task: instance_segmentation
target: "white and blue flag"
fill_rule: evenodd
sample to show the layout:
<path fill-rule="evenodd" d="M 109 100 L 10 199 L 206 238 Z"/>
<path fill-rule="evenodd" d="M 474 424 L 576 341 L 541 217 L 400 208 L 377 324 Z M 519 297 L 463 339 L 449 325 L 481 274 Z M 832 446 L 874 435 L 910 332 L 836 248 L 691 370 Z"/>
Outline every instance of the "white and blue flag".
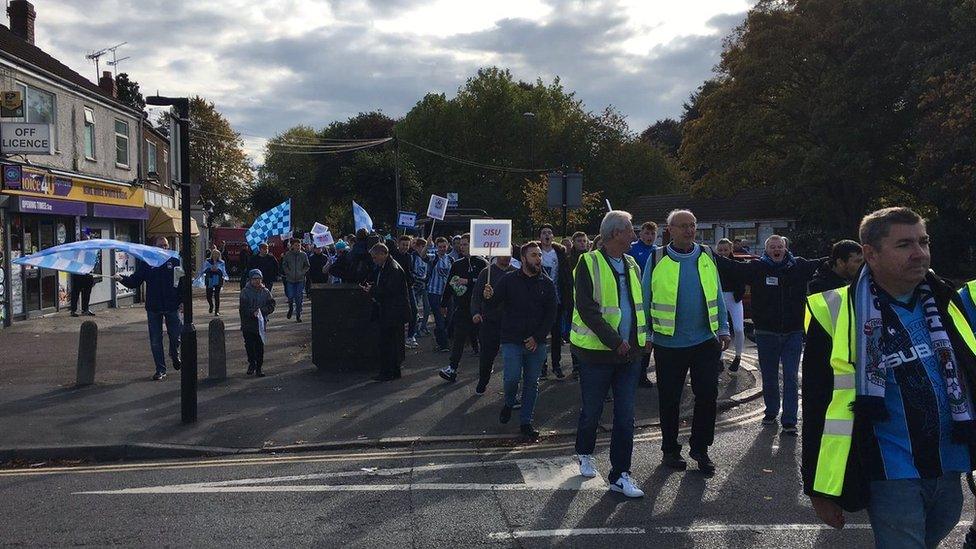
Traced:
<path fill-rule="evenodd" d="M 352 202 L 354 219 L 355 225 L 355 229 L 357 232 L 361 229 L 365 229 L 368 233 L 373 233 L 373 223 L 371 218 L 367 212 L 357 203 L 354 201 Z"/>
<path fill-rule="evenodd" d="M 245 234 L 245 238 L 250 247 L 254 251 L 258 251 L 259 244 L 266 241 L 270 237 L 291 233 L 291 200 L 289 199 L 284 202 L 258 216 Z"/>
<path fill-rule="evenodd" d="M 48 248 L 37 253 L 11 260 L 15 264 L 44 268 L 78 274 L 89 274 L 94 268 L 101 250 L 112 249 L 126 253 L 154 267 L 158 267 L 170 259 L 179 257 L 177 252 L 152 246 L 107 239 L 92 239 L 69 243 Z"/>

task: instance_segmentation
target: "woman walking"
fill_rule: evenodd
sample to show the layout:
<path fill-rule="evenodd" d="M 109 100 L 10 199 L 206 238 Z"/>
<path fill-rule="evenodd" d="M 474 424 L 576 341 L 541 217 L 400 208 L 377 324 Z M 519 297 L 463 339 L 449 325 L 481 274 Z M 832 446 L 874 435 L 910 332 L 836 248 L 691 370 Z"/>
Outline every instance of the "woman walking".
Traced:
<path fill-rule="evenodd" d="M 225 263 L 222 259 L 222 255 L 219 250 L 213 249 L 210 253 L 210 258 L 203 262 L 199 276 L 203 277 L 204 282 L 206 289 L 206 296 L 209 307 L 209 312 L 215 314 L 215 316 L 220 316 L 220 295 L 223 284 L 229 278 L 226 269 Z"/>
<path fill-rule="evenodd" d="M 729 365 L 729 372 L 736 372 L 740 365 L 744 344 L 744 313 L 742 300 L 745 292 L 745 285 L 720 269 L 720 273 L 724 302 L 731 318 L 731 323 L 733 330 L 735 357 Z M 733 254 L 733 244 L 728 238 L 722 238 L 716 246 L 716 254 L 732 260 L 736 260 Z"/>

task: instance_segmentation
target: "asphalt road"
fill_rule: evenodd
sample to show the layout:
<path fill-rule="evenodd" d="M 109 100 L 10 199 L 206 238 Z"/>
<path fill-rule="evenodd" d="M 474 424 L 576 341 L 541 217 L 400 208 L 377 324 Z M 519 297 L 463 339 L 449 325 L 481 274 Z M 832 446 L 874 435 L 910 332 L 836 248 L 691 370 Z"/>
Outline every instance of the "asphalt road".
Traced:
<path fill-rule="evenodd" d="M 3 545 L 56 546 L 167 546 L 538 547 L 555 545 L 573 547 L 867 547 L 873 543 L 864 513 L 849 516 L 845 531 L 833 531 L 819 525 L 800 488 L 797 439 L 779 435 L 774 427 L 760 427 L 760 404 L 751 403 L 726 412 L 711 455 L 720 467 L 711 479 L 694 470 L 674 472 L 659 467 L 659 441 L 656 430 L 641 435 L 635 447 L 633 475 L 648 496 L 636 501 L 607 491 L 604 479 L 584 481 L 578 477 L 570 439 L 507 448 L 439 446 L 324 454 L 294 454 L 245 458 L 109 464 L 58 469 L 0 470 L 0 541 Z M 960 547 L 968 521 L 955 531 L 944 547 Z M 600 445 L 597 462 L 604 475 L 609 467 L 606 445 Z"/>

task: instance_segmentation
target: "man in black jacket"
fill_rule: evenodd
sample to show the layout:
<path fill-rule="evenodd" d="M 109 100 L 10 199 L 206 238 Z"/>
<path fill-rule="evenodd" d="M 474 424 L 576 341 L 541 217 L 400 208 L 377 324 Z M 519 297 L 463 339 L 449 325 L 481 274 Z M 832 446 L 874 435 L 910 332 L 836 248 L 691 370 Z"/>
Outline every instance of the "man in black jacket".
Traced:
<path fill-rule="evenodd" d="M 324 249 L 319 246 L 314 246 L 313 252 L 309 258 L 309 263 L 308 280 L 310 284 L 319 284 L 328 282 L 328 274 L 325 273 L 325 268 L 329 263 L 329 257 L 324 253 Z"/>
<path fill-rule="evenodd" d="M 259 253 L 251 257 L 248 270 L 257 269 L 262 272 L 264 285 L 273 295 L 273 287 L 278 278 L 279 272 L 279 264 L 275 257 L 269 253 L 269 245 L 265 242 L 259 243 Z"/>
<path fill-rule="evenodd" d="M 863 263 L 862 246 L 853 240 L 840 240 L 833 245 L 831 255 L 828 263 L 820 266 L 808 285 L 807 294 L 813 294 L 818 293 L 848 285 L 854 280 Z"/>
<path fill-rule="evenodd" d="M 963 503 L 960 474 L 972 471 L 976 463 L 973 402 L 976 398 L 976 345 L 972 329 L 959 311 L 962 306 L 952 287 L 930 270 L 929 238 L 923 220 L 908 208 L 889 208 L 867 215 L 861 223 L 860 236 L 866 265 L 852 285 L 809 297 L 808 343 L 803 360 L 803 421 L 802 467 L 803 487 L 821 521 L 837 529 L 845 525 L 844 513 L 867 509 L 877 547 L 935 547 L 958 523 Z"/>
<path fill-rule="evenodd" d="M 441 378 L 451 383 L 456 382 L 458 368 L 465 344 L 471 337 L 474 327 L 471 311 L 471 298 L 478 275 L 489 265 L 482 257 L 473 257 L 469 255 L 470 235 L 466 234 L 461 236 L 455 249 L 460 258 L 453 263 L 442 295 L 441 306 L 443 315 L 447 315 L 446 309 L 454 306 L 452 323 L 454 328 L 450 359 L 450 364 L 438 372 Z"/>
<path fill-rule="evenodd" d="M 480 346 L 479 365 L 479 381 L 476 388 L 476 394 L 481 395 L 485 393 L 491 376 L 493 364 L 501 345 L 500 335 L 500 325 L 502 313 L 497 303 L 488 303 L 485 298 L 485 288 L 490 285 L 492 279 L 496 284 L 506 274 L 515 270 L 511 263 L 511 256 L 496 256 L 493 263 L 479 274 L 476 283 L 471 299 L 471 308 L 472 320 L 474 324 L 480 326 L 479 335 Z"/>
<path fill-rule="evenodd" d="M 555 242 L 552 225 L 546 224 L 540 227 L 539 240 L 540 250 L 542 254 L 542 264 L 543 272 L 553 281 L 557 303 L 557 315 L 553 325 L 550 330 L 550 350 L 553 373 L 557 379 L 563 379 L 565 375 L 561 367 L 561 354 L 563 335 L 562 322 L 565 315 L 566 306 L 572 304 L 573 280 L 573 269 L 576 265 L 571 265 L 566 248 L 560 244 Z M 547 378 L 547 366 L 544 362 L 540 376 L 542 380 Z"/>
<path fill-rule="evenodd" d="M 542 255 L 538 242 L 529 242 L 520 248 L 521 269 L 504 275 L 494 286 L 486 285 L 484 292 L 485 301 L 503 310 L 500 329 L 504 367 L 505 402 L 499 417 L 501 423 L 508 423 L 516 403 L 519 384 L 522 380 L 522 396 L 520 416 L 522 434 L 533 441 L 539 434 L 532 425 L 535 404 L 538 394 L 538 382 L 541 365 L 546 355 L 545 340 L 556 317 L 555 290 L 551 280 L 542 272 Z"/>
<path fill-rule="evenodd" d="M 389 251 L 385 244 L 380 243 L 373 246 L 369 252 L 376 269 L 370 281 L 362 283 L 363 290 L 368 292 L 376 305 L 374 316 L 380 327 L 378 346 L 380 354 L 380 364 L 379 375 L 373 379 L 381 382 L 401 378 L 400 363 L 404 345 L 404 324 L 409 321 L 410 305 L 408 296 L 409 288 L 406 275 L 402 267 L 390 258 Z"/>
<path fill-rule="evenodd" d="M 813 275 L 826 258 L 810 260 L 792 255 L 787 248 L 786 238 L 772 234 L 765 242 L 765 252 L 759 260 L 737 262 L 716 255 L 717 266 L 723 277 L 729 276 L 751 287 L 751 307 L 763 386 L 763 394 L 766 410 L 762 425 L 775 425 L 780 411 L 779 369 L 782 362 L 783 378 L 782 405 L 783 412 L 781 420 L 784 434 L 796 436 L 798 415 L 798 370 L 803 345 L 804 311 L 807 285 Z"/>
<path fill-rule="evenodd" d="M 391 250 L 390 257 L 400 265 L 407 277 L 408 285 L 412 288 L 415 282 L 411 265 L 412 261 L 410 249 L 412 238 L 406 235 L 402 235 L 396 241 L 396 248 Z M 408 333 L 405 345 L 410 348 L 415 348 L 419 345 L 416 340 L 416 321 L 418 305 L 411 290 L 408 297 L 409 297 L 411 309 L 411 319 L 408 323 Z"/>

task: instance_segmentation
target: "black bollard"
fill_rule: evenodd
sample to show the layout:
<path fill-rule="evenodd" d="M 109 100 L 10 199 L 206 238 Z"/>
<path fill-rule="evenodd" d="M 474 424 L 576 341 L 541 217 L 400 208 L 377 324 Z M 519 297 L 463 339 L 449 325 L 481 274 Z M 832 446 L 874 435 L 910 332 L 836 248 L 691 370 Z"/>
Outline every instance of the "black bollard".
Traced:
<path fill-rule="evenodd" d="M 210 379 L 226 379 L 227 375 L 226 362 L 225 327 L 224 322 L 219 318 L 215 318 L 209 322 L 209 340 L 208 353 L 209 357 L 208 370 Z"/>
<path fill-rule="evenodd" d="M 94 321 L 88 320 L 81 324 L 79 340 L 76 379 L 76 385 L 81 386 L 93 385 L 95 376 L 98 330 L 97 325 Z"/>

